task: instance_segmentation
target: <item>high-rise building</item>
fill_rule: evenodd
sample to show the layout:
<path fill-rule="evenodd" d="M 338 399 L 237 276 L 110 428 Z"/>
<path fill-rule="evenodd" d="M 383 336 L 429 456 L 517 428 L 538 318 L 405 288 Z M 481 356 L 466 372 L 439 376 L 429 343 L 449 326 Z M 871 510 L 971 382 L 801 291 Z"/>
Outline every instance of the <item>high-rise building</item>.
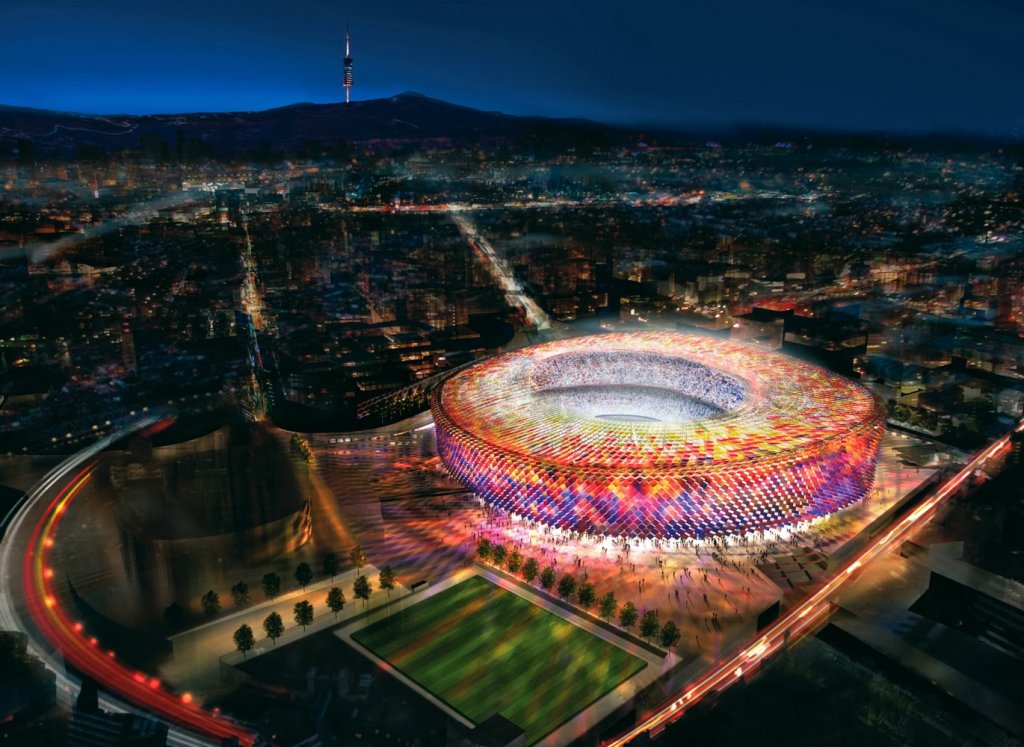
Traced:
<path fill-rule="evenodd" d="M 346 103 L 350 103 L 350 91 L 353 81 L 353 59 L 350 54 L 350 37 L 348 27 L 346 27 L 345 50 L 345 56 L 343 62 L 343 86 L 345 90 L 345 99 Z"/>

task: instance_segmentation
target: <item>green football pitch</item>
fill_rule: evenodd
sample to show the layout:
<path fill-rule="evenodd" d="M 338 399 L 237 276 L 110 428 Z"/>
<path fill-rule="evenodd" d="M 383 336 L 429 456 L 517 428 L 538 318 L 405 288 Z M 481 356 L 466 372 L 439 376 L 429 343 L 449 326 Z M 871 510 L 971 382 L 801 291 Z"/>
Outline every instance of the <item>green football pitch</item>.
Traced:
<path fill-rule="evenodd" d="M 532 744 L 647 665 L 642 660 L 510 592 L 504 590 L 476 575 L 419 603 L 395 609 L 404 602 L 393 603 L 390 619 L 382 619 L 353 634 L 354 639 L 477 724 L 497 711 L 525 730 L 527 743 Z"/>

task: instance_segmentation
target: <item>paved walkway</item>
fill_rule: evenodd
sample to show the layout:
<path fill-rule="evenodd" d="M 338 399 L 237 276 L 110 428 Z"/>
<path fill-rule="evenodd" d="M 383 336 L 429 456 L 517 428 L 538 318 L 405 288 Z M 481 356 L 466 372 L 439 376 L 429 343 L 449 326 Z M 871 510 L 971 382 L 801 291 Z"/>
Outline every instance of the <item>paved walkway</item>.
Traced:
<path fill-rule="evenodd" d="M 338 575 L 333 581 L 327 579 L 308 586 L 305 591 L 298 589 L 237 611 L 171 637 L 174 650 L 174 657 L 161 668 L 161 676 L 180 689 L 187 689 L 197 697 L 221 686 L 220 664 L 234 665 L 243 660 L 242 654 L 234 649 L 233 633 L 243 624 L 249 624 L 256 637 L 256 645 L 246 658 L 251 658 L 343 622 L 364 611 L 364 603 L 355 599 L 352 587 L 358 572 L 351 570 Z M 275 644 L 264 636 L 262 622 L 272 612 L 280 613 L 286 630 Z M 314 607 L 314 622 L 304 630 L 294 623 L 294 605 L 301 600 L 309 601 Z M 385 604 L 388 596 L 377 588 L 378 569 L 365 565 L 360 574 L 369 577 L 373 589 L 369 604 L 370 609 Z M 325 605 L 327 590 L 333 586 L 341 587 L 346 597 L 346 605 L 336 618 Z M 393 600 L 409 593 L 405 587 L 398 586 L 390 593 Z"/>
<path fill-rule="evenodd" d="M 685 661 L 670 674 L 673 680 L 700 672 L 754 633 L 759 614 L 783 598 L 783 589 L 756 566 L 770 555 L 795 550 L 833 552 L 927 478 L 932 470 L 905 466 L 897 449 L 915 444 L 917 440 L 886 433 L 873 498 L 808 530 L 749 545 L 735 543 L 662 543 L 657 547 L 635 545 L 627 555 L 621 544 L 576 541 L 483 508 L 478 502 L 435 493 L 445 478 L 440 468 L 428 418 L 421 423 L 390 434 L 386 428 L 370 436 L 351 434 L 317 446 L 319 470 L 335 494 L 355 538 L 378 564 L 393 564 L 405 578 L 447 579 L 422 594 L 427 597 L 451 584 L 452 574 L 465 578 L 464 562 L 473 558 L 477 542 L 483 537 L 555 568 L 558 575 L 567 572 L 594 584 L 599 596 L 613 590 L 620 604 L 631 600 L 640 611 L 657 610 L 661 620 L 673 619 L 684 632 L 675 652 Z M 353 503 L 353 496 L 362 496 L 367 502 Z"/>

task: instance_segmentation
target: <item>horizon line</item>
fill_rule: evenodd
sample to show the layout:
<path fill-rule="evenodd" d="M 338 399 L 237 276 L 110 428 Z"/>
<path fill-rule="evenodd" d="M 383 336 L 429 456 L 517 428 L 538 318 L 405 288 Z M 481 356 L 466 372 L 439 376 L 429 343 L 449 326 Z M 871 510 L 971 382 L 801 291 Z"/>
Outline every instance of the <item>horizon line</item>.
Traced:
<path fill-rule="evenodd" d="M 793 122 L 744 120 L 692 121 L 613 121 L 562 114 L 513 113 L 497 109 L 483 108 L 451 101 L 417 91 L 403 90 L 395 93 L 351 101 L 347 106 L 384 101 L 400 97 L 417 97 L 448 105 L 515 118 L 584 122 L 613 129 L 628 130 L 646 130 L 650 132 L 712 136 L 717 129 L 723 135 L 735 135 L 746 130 L 773 132 L 789 131 L 792 136 L 842 136 L 943 138 L 995 142 L 1011 145 L 1024 144 L 1024 135 L 1000 130 L 928 127 L 899 127 L 845 128 L 839 125 L 817 124 L 801 124 Z M 256 108 L 194 109 L 146 111 L 92 111 L 0 102 L 0 108 L 25 110 L 86 117 L 166 117 L 209 114 L 260 113 L 300 106 L 346 106 L 344 99 L 326 101 L 302 100 Z"/>

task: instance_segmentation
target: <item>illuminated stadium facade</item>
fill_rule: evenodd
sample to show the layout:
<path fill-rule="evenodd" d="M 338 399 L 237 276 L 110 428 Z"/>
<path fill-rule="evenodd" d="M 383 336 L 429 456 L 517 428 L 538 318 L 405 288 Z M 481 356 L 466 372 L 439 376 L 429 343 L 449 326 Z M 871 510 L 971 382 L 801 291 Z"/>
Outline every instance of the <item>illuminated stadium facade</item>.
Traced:
<path fill-rule="evenodd" d="M 491 359 L 455 375 L 435 393 L 432 405 L 440 456 L 449 470 L 488 503 L 509 513 L 567 531 L 642 539 L 703 537 L 749 533 L 822 517 L 862 499 L 870 491 L 885 421 L 884 404 L 863 387 L 817 367 L 745 344 L 669 332 L 602 334 L 537 345 Z"/>

